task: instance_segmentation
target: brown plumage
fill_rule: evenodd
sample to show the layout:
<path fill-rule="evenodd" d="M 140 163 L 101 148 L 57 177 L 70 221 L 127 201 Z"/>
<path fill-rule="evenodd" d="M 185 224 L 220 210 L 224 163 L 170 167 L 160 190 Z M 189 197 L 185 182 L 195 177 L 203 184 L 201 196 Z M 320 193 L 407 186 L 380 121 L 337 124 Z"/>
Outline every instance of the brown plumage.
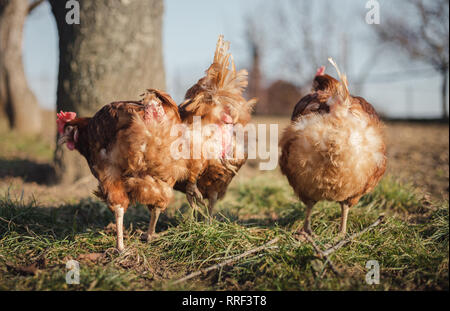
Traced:
<path fill-rule="evenodd" d="M 181 123 L 177 106 L 169 95 L 157 90 L 148 90 L 141 101 L 114 102 L 103 107 L 91 118 L 72 118 L 64 119 L 63 112 L 59 115 L 58 123 L 61 127 L 59 143 L 67 143 L 69 149 L 76 149 L 85 157 L 93 174 L 99 180 L 99 185 L 96 195 L 106 202 L 108 206 L 116 215 L 118 240 L 118 249 L 123 250 L 122 218 L 130 203 L 137 202 L 148 205 L 151 212 L 151 219 L 147 238 L 152 238 L 155 234 L 155 226 L 160 212 L 166 208 L 172 197 L 172 188 L 175 182 L 187 178 L 186 160 L 173 160 L 169 155 L 170 144 L 177 138 L 170 136 L 171 125 Z"/>
<path fill-rule="evenodd" d="M 282 151 L 279 161 L 282 173 L 287 176 L 290 184 L 300 199 L 306 204 L 307 208 L 303 230 L 308 233 L 312 234 L 310 223 L 311 209 L 316 202 L 322 200 L 336 201 L 341 204 L 342 214 L 340 234 L 345 235 L 347 218 L 349 208 L 355 205 L 362 196 L 373 190 L 385 172 L 386 164 L 386 151 L 383 134 L 383 126 L 374 108 L 361 97 L 354 97 L 349 94 L 345 75 L 341 74 L 334 62 L 330 60 L 338 72 L 341 82 L 323 73 L 324 69 L 320 69 L 314 80 L 312 92 L 301 99 L 294 109 L 291 124 L 285 129 L 280 144 Z"/>
<path fill-rule="evenodd" d="M 182 121 L 192 127 L 194 117 L 201 117 L 202 126 L 213 124 L 218 125 L 222 131 L 226 131 L 227 126 L 239 124 L 244 126 L 250 121 L 252 108 L 256 101 L 252 100 L 248 101 L 243 97 L 243 93 L 248 83 L 246 70 L 236 71 L 235 64 L 229 51 L 229 42 L 224 41 L 221 35 L 217 44 L 213 63 L 206 72 L 206 75 L 187 91 L 184 103 L 180 105 L 179 110 Z M 191 160 L 189 167 L 189 177 L 186 181 L 176 183 L 175 189 L 186 193 L 189 202 L 195 209 L 194 195 L 197 199 L 208 198 L 208 208 L 210 215 L 216 201 L 224 196 L 231 180 L 246 161 L 246 157 L 239 160 L 234 153 L 234 157 L 207 159 L 203 157 L 198 160 Z M 223 147 L 233 150 L 236 146 L 236 141 L 233 137 Z M 211 138 L 207 136 L 203 138 L 203 142 Z"/>

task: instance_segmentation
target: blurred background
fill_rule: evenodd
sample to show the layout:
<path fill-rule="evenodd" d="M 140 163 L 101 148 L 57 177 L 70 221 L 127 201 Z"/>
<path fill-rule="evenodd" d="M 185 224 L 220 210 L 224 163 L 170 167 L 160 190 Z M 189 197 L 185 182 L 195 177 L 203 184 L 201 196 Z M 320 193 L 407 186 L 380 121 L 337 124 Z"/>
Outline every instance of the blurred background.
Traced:
<path fill-rule="evenodd" d="M 62 1 L 52 0 L 0 0 L 0 132 L 2 148 L 0 155 L 0 176 L 5 187 L 18 182 L 22 187 L 23 183 L 76 182 L 90 175 L 82 158 L 55 146 L 55 110 L 74 110 L 80 115 L 92 115 L 104 104 L 117 100 L 137 99 L 144 89 L 150 87 L 166 89 L 178 103 L 182 102 L 185 91 L 200 78 L 211 63 L 218 35 L 223 34 L 231 44 L 231 51 L 239 69 L 246 68 L 249 72 L 249 85 L 246 96 L 260 98 L 255 110 L 254 123 L 278 123 L 280 133 L 287 123 L 294 106 L 309 90 L 317 68 L 326 64 L 328 74 L 337 75 L 326 59 L 331 56 L 348 76 L 350 91 L 370 102 L 387 122 L 390 172 L 438 196 L 448 197 L 448 98 L 449 0 L 410 0 L 388 1 L 380 0 L 300 1 L 251 0 L 241 1 L 196 0 L 190 1 L 168 0 L 99 0 Z M 67 24 L 66 17 L 74 18 L 72 3 L 79 3 L 79 24 Z"/>
<path fill-rule="evenodd" d="M 211 61 L 217 37 L 221 33 L 232 43 L 232 51 L 239 68 L 247 68 L 251 73 L 251 95 L 263 99 L 256 109 L 257 113 L 274 114 L 290 114 L 301 93 L 307 91 L 316 69 L 322 65 L 328 65 L 327 58 L 332 56 L 348 75 L 352 92 L 364 97 L 375 106 L 380 113 L 390 118 L 440 118 L 448 115 L 448 100 L 444 112 L 442 83 L 448 93 L 448 83 L 443 82 L 443 76 L 448 76 L 448 1 L 437 0 L 423 1 L 379 1 L 380 24 L 367 24 L 365 19 L 370 9 L 365 7 L 370 1 L 350 0 L 332 1 L 322 0 L 313 2 L 296 0 L 286 1 L 256 0 L 241 1 L 237 0 L 219 1 L 197 0 L 193 1 L 165 0 L 162 43 L 167 90 L 180 103 L 186 90 L 198 80 Z M 45 2 L 31 13 L 25 22 L 23 58 L 27 80 L 41 107 L 55 110 L 58 68 L 58 32 L 49 3 Z M 330 67 L 328 71 L 334 75 L 334 69 Z"/>

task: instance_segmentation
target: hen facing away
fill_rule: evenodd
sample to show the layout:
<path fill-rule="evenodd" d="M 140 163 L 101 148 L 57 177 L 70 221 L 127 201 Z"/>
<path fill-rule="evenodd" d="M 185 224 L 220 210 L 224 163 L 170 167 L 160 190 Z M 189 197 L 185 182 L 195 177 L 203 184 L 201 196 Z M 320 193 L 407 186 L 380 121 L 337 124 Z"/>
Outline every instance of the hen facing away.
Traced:
<path fill-rule="evenodd" d="M 385 172 L 386 166 L 386 151 L 383 134 L 383 126 L 374 108 L 364 98 L 351 96 L 348 91 L 346 76 L 340 73 L 334 62 L 330 59 L 331 63 L 335 66 L 340 78 L 340 82 L 324 73 L 325 67 L 319 69 L 313 83 L 313 91 L 301 99 L 294 109 L 290 125 L 285 129 L 280 144 L 282 151 L 279 161 L 282 173 L 286 175 L 290 184 L 299 198 L 306 206 L 306 212 L 303 229 L 307 234 L 313 234 L 310 223 L 311 212 L 315 203 L 321 200 L 336 201 L 340 203 L 342 212 L 340 234 L 345 235 L 349 209 L 356 204 L 362 196 L 373 190 Z"/>
<path fill-rule="evenodd" d="M 99 181 L 99 185 L 96 195 L 104 201 L 115 215 L 117 228 L 117 247 L 120 252 L 124 249 L 123 238 L 123 217 L 130 203 L 137 202 L 147 205 L 151 213 L 151 217 L 147 235 L 147 240 L 155 236 L 155 228 L 160 212 L 166 208 L 173 195 L 172 187 L 177 180 L 185 179 L 187 175 L 186 163 L 184 159 L 175 160 L 169 156 L 169 148 L 175 137 L 170 136 L 171 125 L 181 122 L 176 104 L 168 94 L 155 90 L 148 90 L 141 101 L 132 101 L 114 102 L 103 107 L 91 118 L 76 118 L 76 114 L 71 112 L 58 114 L 59 145 L 66 143 L 69 149 L 79 151 L 86 159 L 93 174 Z"/>
<path fill-rule="evenodd" d="M 245 126 L 251 119 L 251 112 L 256 100 L 247 101 L 243 96 L 244 89 L 248 86 L 247 70 L 236 71 L 235 65 L 229 50 L 229 42 L 224 41 L 221 35 L 217 44 L 213 64 L 206 70 L 206 75 L 187 91 L 184 102 L 180 105 L 179 110 L 182 122 L 192 128 L 195 117 L 201 118 L 201 126 L 216 124 L 221 132 L 221 142 L 218 143 L 221 150 L 220 156 L 208 159 L 202 154 L 201 159 L 192 159 L 189 166 L 189 178 L 185 181 L 176 183 L 174 189 L 186 193 L 188 200 L 192 207 L 196 208 L 194 197 L 202 202 L 202 198 L 207 198 L 209 215 L 211 215 L 215 203 L 225 195 L 227 188 L 235 175 L 246 161 L 247 155 L 242 144 L 238 144 L 232 132 L 236 125 Z M 202 138 L 202 150 L 206 143 L 211 137 L 207 135 Z M 236 149 L 242 147 L 243 157 L 238 156 Z"/>

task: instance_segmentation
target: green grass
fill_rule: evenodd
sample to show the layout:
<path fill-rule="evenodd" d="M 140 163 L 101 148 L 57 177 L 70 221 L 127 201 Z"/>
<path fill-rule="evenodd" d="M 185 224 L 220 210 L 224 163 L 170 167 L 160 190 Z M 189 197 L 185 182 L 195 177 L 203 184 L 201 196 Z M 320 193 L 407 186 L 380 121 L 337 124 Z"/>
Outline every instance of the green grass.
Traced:
<path fill-rule="evenodd" d="M 175 202 L 160 219 L 157 230 L 167 232 L 151 243 L 140 242 L 140 234 L 147 229 L 148 211 L 142 206 L 130 208 L 125 217 L 126 236 L 125 241 L 127 249 L 122 255 L 114 250 L 115 241 L 114 234 L 107 226 L 113 219 L 113 215 L 104 204 L 86 199 L 70 205 L 43 208 L 36 202 L 13 198 L 6 193 L 0 200 L 0 290 L 167 290 L 172 289 L 225 290 L 403 290 L 448 289 L 448 239 L 449 233 L 448 202 L 429 202 L 419 193 L 407 185 L 403 185 L 388 177 L 383 180 L 373 193 L 367 196 L 349 213 L 349 233 L 355 233 L 371 224 L 383 213 L 386 217 L 385 222 L 329 256 L 341 274 L 338 278 L 321 259 L 317 258 L 311 244 L 295 240 L 292 232 L 301 226 L 305 207 L 297 201 L 283 178 L 256 178 L 231 187 L 225 199 L 218 204 L 216 218 L 211 225 L 193 219 L 182 195 L 177 195 Z M 321 202 L 313 210 L 313 229 L 317 235 L 316 243 L 323 249 L 333 244 L 339 227 L 340 208 L 336 203 Z M 275 237 L 279 237 L 278 247 L 248 256 L 235 264 L 177 285 L 172 282 L 190 273 L 219 262 L 228 257 L 261 245 Z M 380 285 L 365 284 L 366 264 L 367 260 L 378 260 L 381 268 Z M 65 284 L 66 262 L 76 258 L 80 263 L 80 285 Z M 35 274 L 25 274 L 20 270 L 36 262 L 39 269 Z M 101 258 L 94 262 L 79 257 L 89 253 L 102 253 Z"/>
<path fill-rule="evenodd" d="M 8 131 L 0 130 L 0 142 L 1 140 L 0 158 L 15 158 L 20 157 L 20 159 L 27 158 L 31 155 L 33 160 L 46 161 L 52 161 L 54 149 L 48 141 L 51 139 L 46 136 L 44 140 L 42 137 L 31 135 L 25 135 L 17 133 L 13 131 Z"/>
<path fill-rule="evenodd" d="M 53 156 L 54 148 L 50 142 L 50 137 L 34 135 L 24 135 L 11 131 L 0 130 L 0 140 L 1 144 L 0 151 L 0 178 L 7 177 L 21 177 L 24 181 L 41 183 L 50 181 L 53 171 L 51 163 Z"/>

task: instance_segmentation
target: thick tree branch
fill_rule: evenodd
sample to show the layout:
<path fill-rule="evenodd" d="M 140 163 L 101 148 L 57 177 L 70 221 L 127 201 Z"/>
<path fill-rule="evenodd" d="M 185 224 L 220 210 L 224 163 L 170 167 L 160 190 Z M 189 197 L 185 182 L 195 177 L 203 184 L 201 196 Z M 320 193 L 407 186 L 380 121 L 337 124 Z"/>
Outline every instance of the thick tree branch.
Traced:
<path fill-rule="evenodd" d="M 29 5 L 28 10 L 28 14 L 29 14 L 36 8 L 46 0 L 37 0 L 35 1 Z"/>

